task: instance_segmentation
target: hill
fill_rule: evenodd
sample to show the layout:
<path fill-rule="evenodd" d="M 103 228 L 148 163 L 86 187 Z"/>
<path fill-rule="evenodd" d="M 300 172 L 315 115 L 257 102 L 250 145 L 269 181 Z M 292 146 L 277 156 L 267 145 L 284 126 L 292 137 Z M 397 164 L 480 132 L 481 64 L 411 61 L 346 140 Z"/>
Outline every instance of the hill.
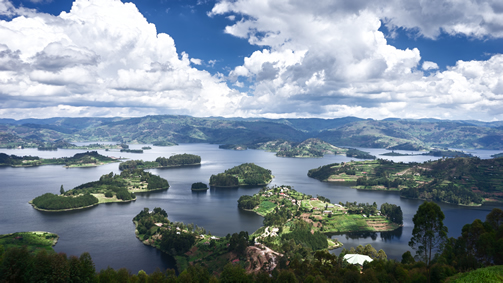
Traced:
<path fill-rule="evenodd" d="M 115 141 L 123 143 L 148 143 L 172 145 L 179 143 L 192 143 L 197 142 L 227 144 L 251 144 L 268 142 L 280 139 L 292 142 L 300 142 L 310 138 L 316 138 L 337 146 L 370 147 L 410 150 L 429 149 L 433 147 L 503 149 L 503 127 L 497 122 L 489 123 L 473 121 L 453 121 L 429 119 L 413 120 L 389 119 L 380 121 L 363 119 L 352 117 L 329 119 L 301 119 L 223 118 L 219 117 L 201 118 L 186 116 L 174 116 L 164 115 L 133 118 L 68 118 L 32 119 L 16 121 L 6 119 L 0 120 L 0 147 L 34 147 L 42 146 L 49 147 L 50 143 L 69 143 L 79 141 Z"/>
<path fill-rule="evenodd" d="M 210 178 L 210 186 L 223 187 L 253 186 L 261 186 L 269 184 L 272 181 L 273 177 L 270 170 L 263 168 L 252 163 L 245 163 L 227 170 L 224 173 L 220 173 L 216 175 L 212 175 Z"/>
<path fill-rule="evenodd" d="M 186 166 L 192 166 L 201 164 L 201 157 L 197 155 L 189 154 L 183 153 L 185 154 L 177 154 L 173 155 L 168 158 L 163 157 L 159 157 L 154 161 L 130 160 L 123 162 L 119 163 L 119 170 L 145 169 L 162 168 L 166 168 Z"/>
<path fill-rule="evenodd" d="M 258 143 L 250 147 L 257 149 L 260 149 L 268 151 L 276 152 L 276 156 L 281 157 L 322 157 L 326 154 L 341 154 L 346 152 L 346 150 L 332 145 L 326 142 L 322 141 L 318 139 L 311 138 L 299 143 L 290 142 L 285 140 L 278 140 L 270 141 L 262 143 Z"/>

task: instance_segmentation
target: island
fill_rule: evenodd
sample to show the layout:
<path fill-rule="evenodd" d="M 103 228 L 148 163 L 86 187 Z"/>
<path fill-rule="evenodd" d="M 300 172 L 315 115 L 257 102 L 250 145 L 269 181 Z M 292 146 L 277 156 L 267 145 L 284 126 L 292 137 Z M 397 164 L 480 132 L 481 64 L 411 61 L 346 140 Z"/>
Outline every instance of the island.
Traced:
<path fill-rule="evenodd" d="M 148 150 L 153 149 L 149 146 L 145 146 L 141 148 L 144 150 Z"/>
<path fill-rule="evenodd" d="M 133 153 L 143 153 L 143 149 L 121 149 L 120 152 Z"/>
<path fill-rule="evenodd" d="M 98 166 L 115 162 L 119 162 L 117 158 L 104 156 L 100 154 L 96 151 L 87 151 L 89 152 L 75 154 L 73 157 L 69 157 L 53 158 L 43 159 L 36 156 L 24 156 L 8 155 L 4 153 L 0 153 L 0 166 L 25 167 L 47 165 L 64 165 L 69 168 L 78 167 L 91 167 Z"/>
<path fill-rule="evenodd" d="M 183 153 L 185 154 L 179 154 L 173 155 L 168 158 L 163 157 L 159 157 L 154 161 L 130 160 L 123 162 L 119 163 L 119 170 L 134 169 L 144 169 L 167 168 L 187 166 L 197 166 L 201 165 L 201 157 L 197 155 L 189 154 Z"/>
<path fill-rule="evenodd" d="M 57 242 L 60 237 L 56 234 L 48 232 L 35 231 L 33 232 L 19 232 L 7 234 L 0 235 L 0 248 L 2 245 L 4 250 L 14 247 L 27 247 L 28 252 L 36 254 L 41 251 L 44 250 L 50 253 L 55 253 L 53 247 Z"/>
<path fill-rule="evenodd" d="M 194 191 L 205 191 L 209 189 L 207 185 L 206 184 L 201 182 L 196 182 L 198 183 L 193 183 L 191 186 L 191 190 Z"/>
<path fill-rule="evenodd" d="M 99 180 L 83 184 L 65 192 L 62 185 L 60 189 L 60 195 L 49 193 L 44 194 L 35 198 L 29 202 L 36 210 L 56 212 L 80 209 L 91 207 L 102 203 L 119 202 L 128 202 L 136 200 L 136 193 L 149 192 L 168 189 L 169 185 L 168 181 L 158 176 L 139 169 L 133 170 L 123 170 L 120 175 L 111 173 L 101 176 Z"/>
<path fill-rule="evenodd" d="M 376 159 L 376 156 L 369 154 L 371 153 L 366 152 L 356 149 L 352 148 L 348 148 L 346 154 L 347 157 L 352 157 L 360 159 Z"/>
<path fill-rule="evenodd" d="M 223 149 L 240 150 L 247 150 L 248 148 L 248 146 L 244 144 L 223 144 L 218 146 L 220 147 L 218 148 Z"/>
<path fill-rule="evenodd" d="M 315 138 L 310 138 L 300 143 L 296 143 L 284 140 L 275 140 L 263 143 L 259 143 L 249 146 L 255 149 L 260 149 L 273 152 L 276 152 L 276 156 L 281 157 L 292 157 L 303 158 L 307 157 L 311 158 L 316 157 L 322 157 L 326 154 L 341 154 L 347 151 L 346 150 L 335 146 L 328 143 Z"/>
<path fill-rule="evenodd" d="M 174 146 L 179 145 L 175 142 L 165 141 L 154 141 L 152 144 L 155 146 Z"/>
<path fill-rule="evenodd" d="M 347 182 L 357 189 L 368 190 L 400 191 L 400 197 L 431 200 L 460 205 L 479 206 L 485 201 L 503 202 L 503 158 L 486 159 L 462 157 L 455 158 L 443 158 L 433 161 L 421 163 L 411 162 L 412 163 L 395 162 L 381 159 L 369 161 L 334 163 L 309 170 L 308 176 L 325 182 Z"/>
<path fill-rule="evenodd" d="M 216 175 L 212 175 L 209 182 L 210 186 L 219 187 L 228 187 L 251 186 L 263 186 L 268 184 L 272 181 L 273 177 L 271 171 L 269 170 L 254 164 L 255 163 L 245 163 L 227 170 L 224 173 L 220 173 Z"/>

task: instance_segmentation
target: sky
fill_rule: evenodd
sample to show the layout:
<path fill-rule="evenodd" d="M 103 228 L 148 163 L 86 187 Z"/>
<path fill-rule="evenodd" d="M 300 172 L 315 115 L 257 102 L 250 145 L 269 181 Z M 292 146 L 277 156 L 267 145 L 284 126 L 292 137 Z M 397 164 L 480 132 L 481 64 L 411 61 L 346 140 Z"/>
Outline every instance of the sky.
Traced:
<path fill-rule="evenodd" d="M 503 2 L 499 0 L 319 0 L 314 2 L 301 0 L 146 0 L 127 2 L 116 0 L 0 0 L 0 118 L 99 117 L 133 117 L 151 115 L 173 115 L 284 118 L 336 118 L 349 116 L 378 119 L 394 117 L 415 119 L 422 118 L 493 121 L 503 120 Z"/>

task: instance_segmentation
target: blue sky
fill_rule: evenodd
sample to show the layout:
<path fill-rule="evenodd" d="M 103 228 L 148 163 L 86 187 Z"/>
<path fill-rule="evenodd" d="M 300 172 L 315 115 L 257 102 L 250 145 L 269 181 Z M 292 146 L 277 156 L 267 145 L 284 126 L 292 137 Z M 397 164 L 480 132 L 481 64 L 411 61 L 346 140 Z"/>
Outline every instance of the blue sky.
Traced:
<path fill-rule="evenodd" d="M 146 0 L 129 3 L 112 0 L 78 0 L 74 2 L 53 0 L 0 1 L 0 118 L 41 118 L 57 116 L 140 116 L 158 114 L 184 114 L 197 116 L 256 117 L 310 117 L 333 118 L 348 116 L 379 119 L 391 117 L 408 118 L 471 119 L 490 121 L 503 119 L 503 5 L 493 0 L 479 1 L 384 1 L 321 1 L 315 6 L 301 0 L 235 0 L 209 1 Z"/>

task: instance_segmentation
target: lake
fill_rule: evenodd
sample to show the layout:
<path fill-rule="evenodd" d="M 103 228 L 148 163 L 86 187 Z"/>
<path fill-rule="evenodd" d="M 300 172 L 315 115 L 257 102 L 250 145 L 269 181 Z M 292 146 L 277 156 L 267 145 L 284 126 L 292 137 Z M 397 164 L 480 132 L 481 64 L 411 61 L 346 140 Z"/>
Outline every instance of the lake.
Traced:
<path fill-rule="evenodd" d="M 383 249 L 389 258 L 400 259 L 404 251 L 411 250 L 408 246 L 413 226 L 412 218 L 422 201 L 403 199 L 395 192 L 360 191 L 334 183 L 326 183 L 307 177 L 307 170 L 331 163 L 355 160 L 344 156 L 328 155 L 323 158 L 278 158 L 274 153 L 257 150 L 236 151 L 219 149 L 217 144 L 183 144 L 173 147 L 153 147 L 142 154 L 98 150 L 103 155 L 153 161 L 159 156 L 168 157 L 174 154 L 191 153 L 202 157 L 202 166 L 148 170 L 168 180 L 171 187 L 168 191 L 138 194 L 136 202 L 103 204 L 87 209 L 61 213 L 40 212 L 32 208 L 28 201 L 46 192 L 58 194 L 61 184 L 67 190 L 84 183 L 97 180 L 103 175 L 112 172 L 119 174 L 118 163 L 88 168 L 65 168 L 61 166 L 46 166 L 22 168 L 0 167 L 0 234 L 24 231 L 48 231 L 60 235 L 59 243 L 54 247 L 56 251 L 78 256 L 85 251 L 90 253 L 98 271 L 109 266 L 116 269 L 124 267 L 135 273 L 142 269 L 151 274 L 157 267 L 163 270 L 174 266 L 171 257 L 151 247 L 143 245 L 135 236 L 132 218 L 146 207 L 151 208 L 160 207 L 168 213 L 170 221 L 198 224 L 214 235 L 220 236 L 241 231 L 253 232 L 262 225 L 262 217 L 254 213 L 238 209 L 237 201 L 241 195 L 253 195 L 259 191 L 260 187 L 229 189 L 212 189 L 202 192 L 191 192 L 191 184 L 195 182 L 209 183 L 210 175 L 220 173 L 234 166 L 250 162 L 271 170 L 274 176 L 271 185 L 289 185 L 298 191 L 315 196 L 322 195 L 336 203 L 350 201 L 377 203 L 379 207 L 384 202 L 400 205 L 404 214 L 404 227 L 394 232 L 332 235 L 341 241 L 346 248 L 369 243 L 377 250 Z M 478 218 L 483 220 L 494 206 L 490 205 L 479 207 L 461 207 L 439 203 L 446 217 L 444 222 L 449 229 L 449 236 L 460 236 L 462 226 Z M 9 154 L 39 156 L 45 158 L 71 156 L 83 150 L 39 151 L 35 149 L 1 149 L 0 151 Z M 377 156 L 397 162 L 420 162 L 437 159 L 431 156 L 407 156 L 391 157 Z M 500 151 L 472 150 L 471 153 L 482 158 L 487 158 Z M 384 149 L 361 149 L 377 155 L 388 151 Z M 141 149 L 142 145 L 131 145 L 130 149 Z M 331 251 L 338 254 L 340 249 Z"/>

